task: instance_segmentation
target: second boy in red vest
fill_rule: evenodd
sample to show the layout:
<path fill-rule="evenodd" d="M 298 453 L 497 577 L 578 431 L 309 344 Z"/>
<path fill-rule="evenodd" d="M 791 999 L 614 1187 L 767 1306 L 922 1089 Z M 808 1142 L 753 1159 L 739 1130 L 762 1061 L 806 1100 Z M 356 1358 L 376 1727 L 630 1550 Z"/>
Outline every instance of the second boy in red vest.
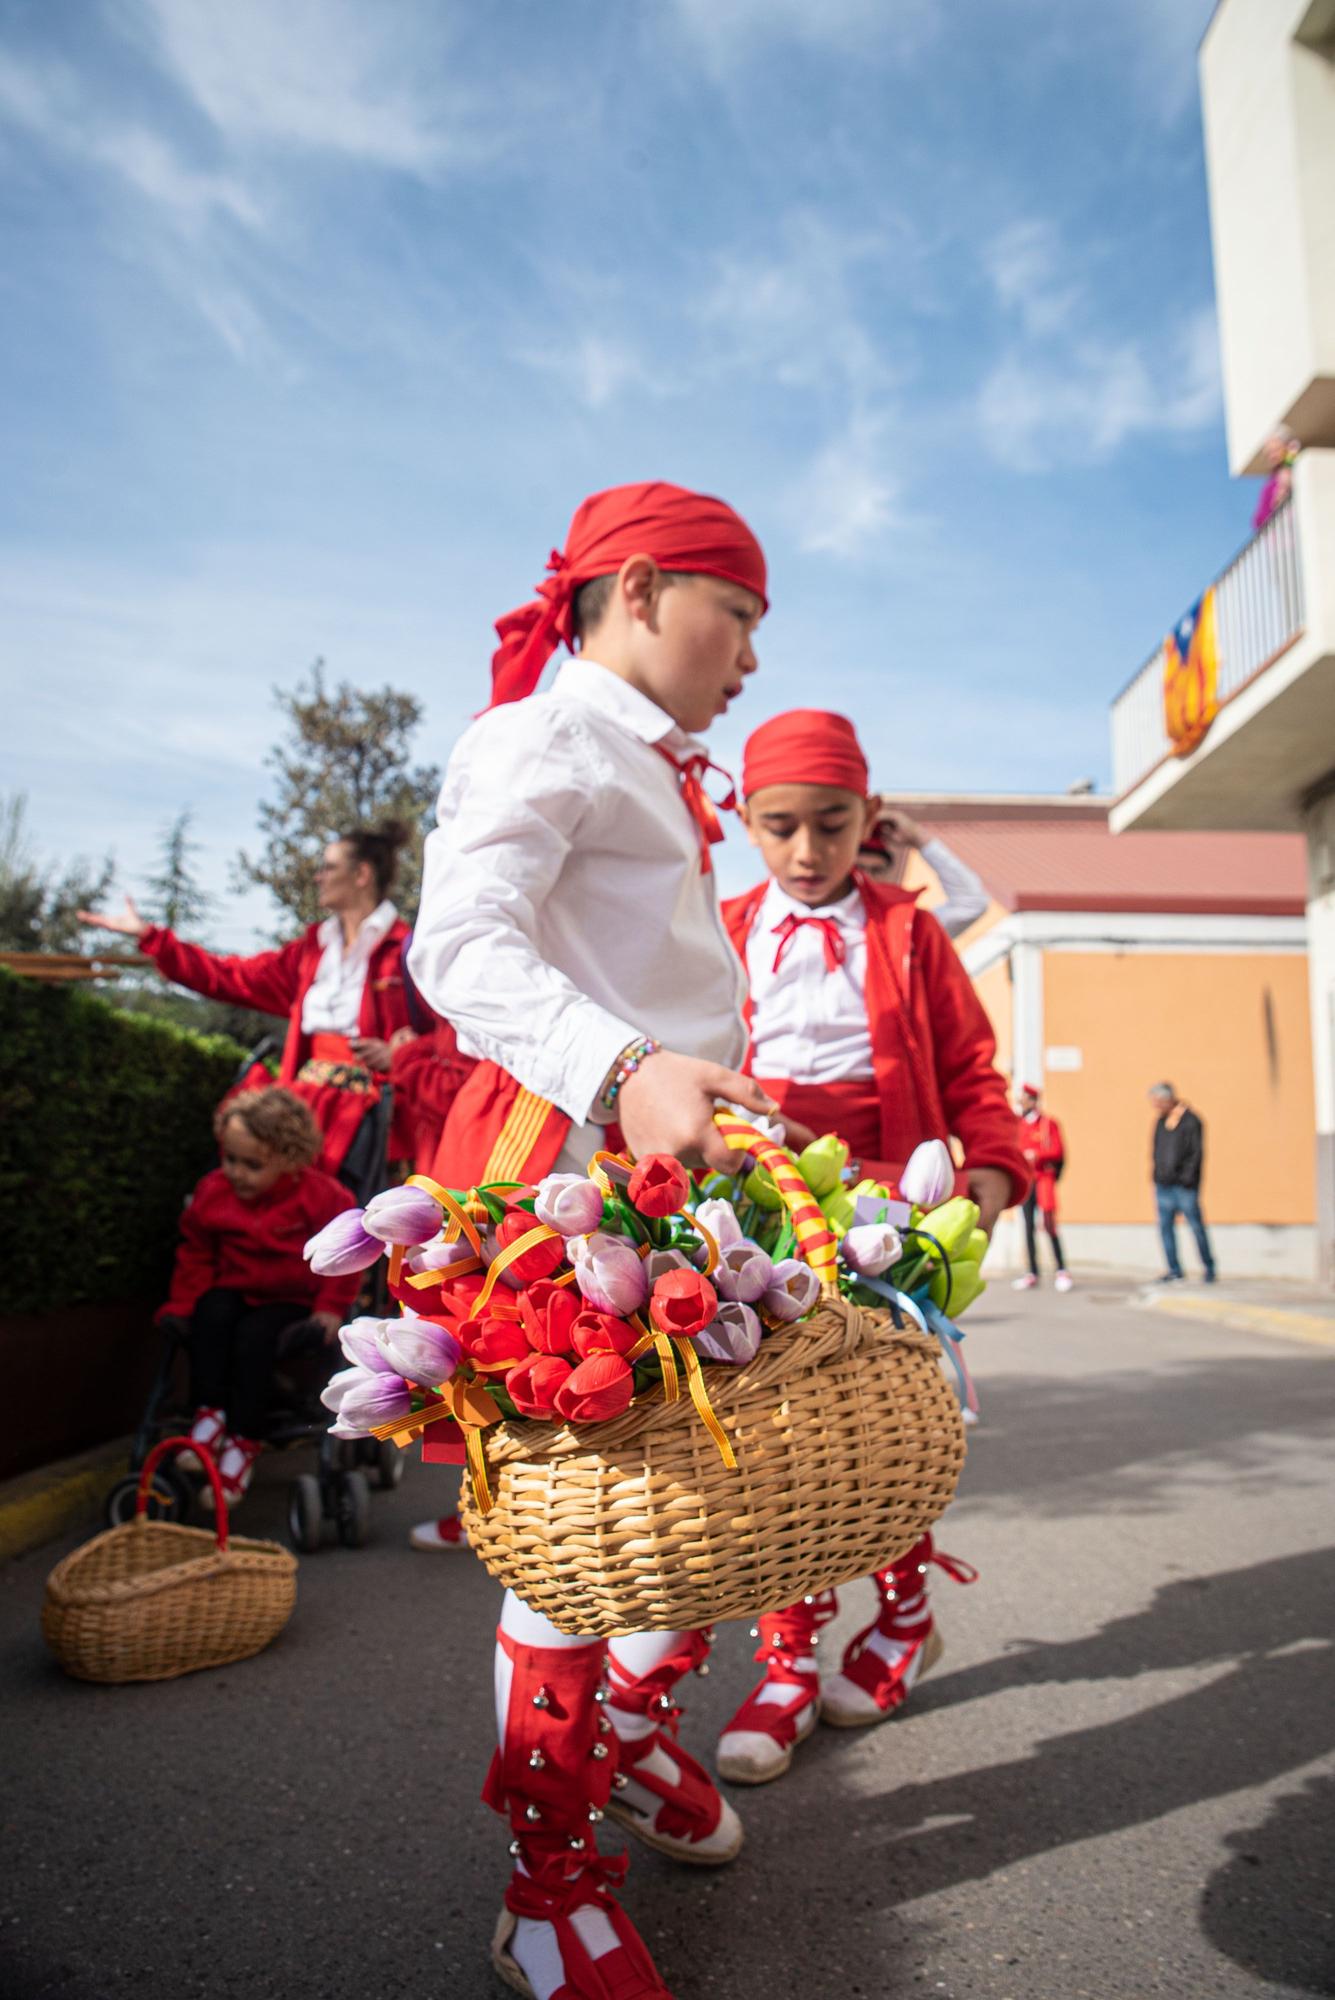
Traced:
<path fill-rule="evenodd" d="M 829 712 L 800 709 L 774 718 L 751 735 L 744 752 L 743 819 L 770 872 L 768 881 L 724 905 L 724 919 L 748 971 L 749 1070 L 781 1108 L 791 1143 L 834 1129 L 850 1144 L 864 1174 L 892 1183 L 922 1140 L 956 1138 L 964 1149 L 961 1179 L 989 1232 L 1003 1208 L 1023 1198 L 1029 1181 L 988 1021 L 964 969 L 938 922 L 901 888 L 872 882 L 856 868 L 858 848 L 881 808 L 869 791 L 867 763 L 850 721 Z M 780 1776 L 818 1717 L 849 1727 L 879 1721 L 892 1712 L 941 1650 L 926 1601 L 925 1573 L 932 1561 L 965 1581 L 973 1572 L 935 1552 L 929 1536 L 876 1579 L 882 1602 L 877 1621 L 850 1643 L 840 1673 L 821 1688 L 813 1651 L 818 1630 L 836 1610 L 833 1592 L 761 1619 L 759 1629 L 764 1677 L 725 1731 L 719 1746 L 719 1770 L 734 1781 L 758 1783 Z"/>

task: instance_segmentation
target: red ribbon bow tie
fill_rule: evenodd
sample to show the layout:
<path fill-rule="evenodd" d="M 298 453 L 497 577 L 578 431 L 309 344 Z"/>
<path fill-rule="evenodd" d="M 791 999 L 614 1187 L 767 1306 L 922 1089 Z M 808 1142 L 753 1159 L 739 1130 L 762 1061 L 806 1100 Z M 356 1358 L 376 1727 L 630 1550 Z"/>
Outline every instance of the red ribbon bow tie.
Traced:
<path fill-rule="evenodd" d="M 660 743 L 653 748 L 676 770 L 682 798 L 699 832 L 701 856 L 701 873 L 712 873 L 711 846 L 724 840 L 724 832 L 718 816 L 720 811 L 736 810 L 736 795 L 729 774 L 699 751 L 679 760 Z M 727 796 L 716 803 L 704 790 L 703 773 L 709 770 L 715 770 L 730 783 Z"/>
<path fill-rule="evenodd" d="M 786 950 L 799 930 L 805 926 L 812 926 L 820 930 L 826 971 L 831 973 L 845 963 L 847 947 L 844 937 L 836 921 L 832 918 L 816 916 L 801 917 L 789 912 L 773 930 L 779 941 L 773 964 L 773 971 L 778 972 Z"/>

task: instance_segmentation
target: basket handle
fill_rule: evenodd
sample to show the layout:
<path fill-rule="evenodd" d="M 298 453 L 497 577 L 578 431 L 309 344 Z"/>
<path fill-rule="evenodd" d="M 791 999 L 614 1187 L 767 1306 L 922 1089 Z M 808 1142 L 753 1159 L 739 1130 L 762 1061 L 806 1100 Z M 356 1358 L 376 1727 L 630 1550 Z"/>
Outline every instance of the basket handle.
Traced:
<path fill-rule="evenodd" d="M 730 1111 L 715 1112 L 714 1123 L 731 1148 L 752 1154 L 770 1173 L 780 1196 L 788 1210 L 800 1254 L 816 1273 L 823 1293 L 828 1297 L 838 1293 L 836 1240 L 817 1203 L 786 1150 L 764 1136 L 756 1128 Z"/>
<path fill-rule="evenodd" d="M 136 1519 L 146 1517 L 152 1476 L 165 1454 L 187 1447 L 198 1455 L 211 1482 L 215 1503 L 215 1530 L 217 1547 L 220 1553 L 226 1550 L 229 1528 L 227 1509 L 220 1478 L 212 1452 L 206 1445 L 186 1435 L 175 1435 L 162 1440 L 151 1450 L 142 1468 L 135 1506 Z"/>

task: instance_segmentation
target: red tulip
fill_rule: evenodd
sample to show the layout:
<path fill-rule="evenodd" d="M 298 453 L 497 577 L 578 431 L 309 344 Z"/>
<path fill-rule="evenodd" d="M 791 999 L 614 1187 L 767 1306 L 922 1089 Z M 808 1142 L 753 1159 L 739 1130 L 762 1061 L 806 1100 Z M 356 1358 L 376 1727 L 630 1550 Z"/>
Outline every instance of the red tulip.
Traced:
<path fill-rule="evenodd" d="M 652 1218 L 664 1218 L 682 1210 L 689 1194 L 689 1179 L 686 1171 L 675 1157 L 665 1154 L 649 1154 L 639 1161 L 632 1172 L 627 1191 L 630 1202 L 641 1213 Z"/>
<path fill-rule="evenodd" d="M 634 1391 L 633 1371 L 623 1359 L 615 1355 L 597 1355 L 579 1363 L 556 1391 L 554 1400 L 557 1413 L 570 1423 L 588 1423 L 606 1421 L 621 1414 L 629 1407 Z"/>
<path fill-rule="evenodd" d="M 559 1287 L 545 1278 L 529 1285 L 518 1300 L 520 1317 L 529 1344 L 536 1350 L 550 1354 L 569 1354 L 573 1349 L 573 1327 L 579 1315 L 582 1302 L 572 1287 Z"/>
<path fill-rule="evenodd" d="M 718 1296 L 712 1284 L 699 1273 L 689 1269 L 669 1271 L 657 1280 L 652 1291 L 649 1310 L 654 1325 L 663 1333 L 688 1339 L 711 1324 L 718 1311 Z"/>
<path fill-rule="evenodd" d="M 567 1362 L 557 1356 L 535 1353 L 508 1372 L 505 1378 L 505 1388 L 522 1416 L 539 1419 L 552 1419 L 557 1413 L 555 1397 L 573 1372 Z"/>

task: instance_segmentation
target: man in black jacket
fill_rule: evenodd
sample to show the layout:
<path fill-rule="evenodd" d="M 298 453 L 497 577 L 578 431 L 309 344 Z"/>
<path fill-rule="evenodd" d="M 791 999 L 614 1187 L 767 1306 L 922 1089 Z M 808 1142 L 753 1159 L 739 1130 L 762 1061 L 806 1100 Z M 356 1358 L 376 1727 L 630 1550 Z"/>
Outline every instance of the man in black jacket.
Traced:
<path fill-rule="evenodd" d="M 1202 1260 L 1205 1283 L 1215 1283 L 1216 1274 L 1212 1250 L 1201 1210 L 1200 1187 L 1203 1169 L 1203 1125 L 1198 1115 L 1179 1097 L 1171 1084 L 1161 1081 L 1148 1093 L 1159 1114 L 1153 1135 L 1152 1164 L 1160 1232 L 1168 1267 L 1158 1282 L 1182 1281 L 1184 1277 L 1177 1251 L 1176 1217 L 1182 1213 L 1191 1229 Z"/>

